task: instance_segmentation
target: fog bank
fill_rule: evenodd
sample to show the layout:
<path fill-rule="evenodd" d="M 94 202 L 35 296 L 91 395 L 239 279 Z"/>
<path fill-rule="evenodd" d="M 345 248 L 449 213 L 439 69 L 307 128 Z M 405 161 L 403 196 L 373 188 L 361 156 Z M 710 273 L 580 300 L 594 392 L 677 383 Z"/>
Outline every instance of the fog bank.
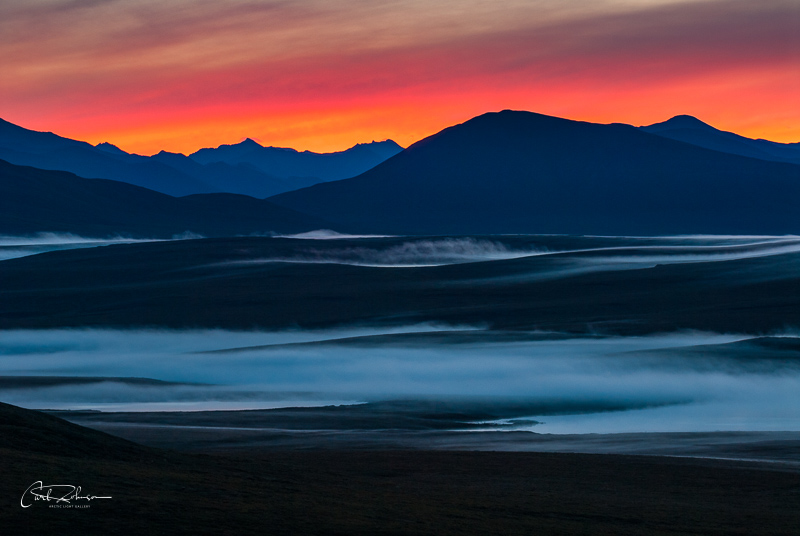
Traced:
<path fill-rule="evenodd" d="M 438 343 L 416 341 L 414 333 L 427 334 L 451 328 L 425 325 L 386 330 L 364 329 L 318 331 L 253 332 L 203 331 L 35 330 L 5 331 L 0 338 L 0 374 L 7 376 L 108 377 L 109 381 L 30 388 L 0 388 L 0 400 L 32 408 L 157 409 L 232 409 L 440 397 L 508 398 L 557 404 L 561 402 L 642 407 L 647 409 L 568 416 L 526 416 L 545 423 L 531 428 L 543 432 L 578 432 L 753 430 L 800 430 L 800 359 L 790 352 L 779 362 L 757 350 L 719 366 L 720 354 L 707 358 L 695 351 L 698 345 L 711 348 L 748 339 L 735 334 L 679 333 L 648 337 L 545 338 L 532 334 L 530 340 L 498 341 L 491 333 L 476 330 L 472 342 L 449 342 L 446 332 Z M 196 385 L 130 385 L 112 378 L 145 378 Z M 370 344 L 361 344 L 356 337 L 406 333 L 403 337 L 373 338 Z M 233 353 L 215 351 L 246 347 Z"/>

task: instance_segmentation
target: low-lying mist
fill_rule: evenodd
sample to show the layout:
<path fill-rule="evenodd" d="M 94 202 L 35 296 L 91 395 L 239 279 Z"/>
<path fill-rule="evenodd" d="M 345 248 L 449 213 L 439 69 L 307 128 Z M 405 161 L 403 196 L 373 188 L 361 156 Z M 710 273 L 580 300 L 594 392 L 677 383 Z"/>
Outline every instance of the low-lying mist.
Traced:
<path fill-rule="evenodd" d="M 425 267 L 476 262 L 504 260 L 538 256 L 556 256 L 570 265 L 558 269 L 567 273 L 640 268 L 664 264 L 703 262 L 718 262 L 796 253 L 800 252 L 800 238 L 794 237 L 659 237 L 639 238 L 613 237 L 602 238 L 523 235 L 483 237 L 405 237 L 401 243 L 394 237 L 340 235 L 335 233 L 315 231 L 301 235 L 286 236 L 282 238 L 330 240 L 362 238 L 365 244 L 343 247 L 297 245 L 290 255 L 280 255 L 233 261 L 223 265 L 236 264 L 291 263 L 339 264 L 373 267 Z M 380 238 L 393 238 L 384 241 Z"/>
<path fill-rule="evenodd" d="M 428 237 L 397 237 L 378 235 L 350 235 L 328 230 L 318 230 L 294 235 L 273 235 L 261 237 L 265 241 L 282 240 L 274 256 L 257 256 L 220 263 L 220 266 L 245 264 L 286 263 L 341 264 L 382 268 L 423 267 L 546 256 L 557 257 L 561 263 L 553 272 L 536 274 L 541 277 L 597 271 L 634 269 L 664 264 L 723 261 L 789 254 L 800 252 L 800 238 L 792 236 L 778 237 L 697 236 L 675 237 L 577 237 L 550 235 L 519 235 Z M 98 238 L 83 237 L 67 233 L 40 233 L 32 236 L 0 236 L 0 261 L 56 250 L 94 247 L 106 245 L 165 241 L 156 239 L 133 239 L 121 236 Z M 172 240 L 198 239 L 202 236 L 188 232 L 174 236 Z"/>
<path fill-rule="evenodd" d="M 352 239 L 375 238 L 389 238 L 393 236 L 389 235 L 374 235 L 364 234 L 358 235 L 341 233 L 327 229 L 321 229 L 302 233 L 283 235 L 277 234 L 272 236 L 279 238 L 300 239 L 313 240 L 339 240 Z"/>
<path fill-rule="evenodd" d="M 98 238 L 85 237 L 68 233 L 51 233 L 39 233 L 29 236 L 8 236 L 0 235 L 0 261 L 23 257 L 51 251 L 95 247 L 107 245 L 162 241 L 161 239 L 135 239 L 118 236 L 114 237 Z M 174 237 L 173 239 L 182 239 L 200 237 L 196 235 L 186 234 Z"/>
<path fill-rule="evenodd" d="M 312 247 L 300 248 L 291 256 L 268 258 L 260 258 L 244 261 L 239 261 L 235 264 L 252 264 L 277 262 L 334 264 L 343 264 L 359 266 L 384 267 L 413 267 L 436 266 L 480 261 L 518 258 L 540 253 L 535 248 L 515 249 L 493 240 L 463 237 L 458 238 L 420 239 L 406 241 L 401 244 L 387 247 L 368 246 L 316 249 Z"/>
<path fill-rule="evenodd" d="M 648 337 L 566 338 L 533 333 L 503 339 L 495 333 L 477 330 L 450 333 L 451 327 L 424 325 L 387 330 L 361 329 L 319 331 L 252 332 L 204 331 L 34 330 L 5 331 L 0 338 L 0 400 L 30 408 L 84 408 L 128 410 L 257 408 L 421 398 L 474 397 L 539 401 L 553 404 L 581 402 L 647 409 L 575 415 L 526 416 L 545 422 L 531 428 L 543 432 L 694 431 L 721 430 L 800 430 L 800 359 L 790 351 L 782 360 L 755 350 L 719 366 L 726 345 L 747 339 L 741 336 L 700 333 L 679 333 Z M 49 385 L 14 385 L 13 377 L 63 377 L 48 380 Z M 120 380 L 133 377 L 173 382 L 164 384 Z M 697 347 L 724 349 L 707 358 Z M 435 344 L 429 335 L 439 332 Z M 458 333 L 475 335 L 467 340 Z M 758 368 L 747 365 L 759 360 Z"/>

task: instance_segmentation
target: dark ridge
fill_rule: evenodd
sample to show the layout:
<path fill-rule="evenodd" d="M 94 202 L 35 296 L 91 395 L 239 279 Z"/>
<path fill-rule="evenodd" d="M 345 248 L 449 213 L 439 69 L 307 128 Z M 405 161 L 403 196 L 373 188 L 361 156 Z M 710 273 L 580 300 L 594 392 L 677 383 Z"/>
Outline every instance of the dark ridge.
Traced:
<path fill-rule="evenodd" d="M 773 142 L 761 139 L 750 139 L 734 133 L 719 130 L 691 116 L 679 115 L 661 123 L 639 127 L 643 131 L 667 138 L 705 148 L 730 154 L 770 161 L 800 164 L 800 143 L 786 144 Z"/>
<path fill-rule="evenodd" d="M 168 238 L 188 231 L 209 236 L 279 232 L 300 232 L 332 227 L 329 223 L 265 201 L 234 194 L 207 194 L 177 198 L 126 183 L 100 179 L 85 179 L 70 173 L 19 166 L 0 160 L 0 234 L 29 234 L 39 232 L 66 232 L 96 237 L 123 235 L 137 237 Z"/>
<path fill-rule="evenodd" d="M 295 177 L 315 178 L 317 182 L 328 182 L 353 177 L 369 169 L 404 150 L 392 140 L 358 144 L 344 151 L 331 153 L 316 153 L 309 151 L 300 152 L 293 149 L 276 147 L 264 147 L 252 140 L 248 139 L 237 144 L 202 149 L 189 156 L 200 164 L 222 163 L 233 165 L 247 164 L 261 171 L 286 180 Z M 306 185 L 290 181 L 295 189 Z"/>

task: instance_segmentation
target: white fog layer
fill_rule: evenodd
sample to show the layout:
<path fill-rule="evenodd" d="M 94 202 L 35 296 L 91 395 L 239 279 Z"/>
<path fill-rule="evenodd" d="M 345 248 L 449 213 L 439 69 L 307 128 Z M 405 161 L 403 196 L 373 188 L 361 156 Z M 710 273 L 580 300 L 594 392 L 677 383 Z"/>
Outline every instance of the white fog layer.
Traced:
<path fill-rule="evenodd" d="M 476 342 L 447 342 L 451 327 L 426 325 L 384 330 L 362 329 L 315 331 L 257 332 L 199 331 L 35 330 L 4 331 L 0 339 L 0 400 L 30 408 L 65 408 L 136 410 L 264 408 L 387 400 L 403 398 L 458 397 L 509 398 L 530 401 L 628 405 L 641 409 L 573 415 L 527 416 L 544 423 L 527 428 L 542 432 L 569 433 L 647 431 L 800 430 L 800 361 L 770 359 L 753 350 L 751 358 L 726 361 L 713 352 L 716 345 L 749 344 L 748 338 L 734 334 L 680 333 L 646 337 L 566 338 L 551 340 L 534 333 L 515 342 L 497 342 L 491 332 L 471 331 Z M 444 335 L 438 344 L 414 344 L 414 338 L 440 332 Z M 144 378 L 169 383 L 130 381 L 125 378 Z M 50 378 L 43 386 L 29 378 Z"/>

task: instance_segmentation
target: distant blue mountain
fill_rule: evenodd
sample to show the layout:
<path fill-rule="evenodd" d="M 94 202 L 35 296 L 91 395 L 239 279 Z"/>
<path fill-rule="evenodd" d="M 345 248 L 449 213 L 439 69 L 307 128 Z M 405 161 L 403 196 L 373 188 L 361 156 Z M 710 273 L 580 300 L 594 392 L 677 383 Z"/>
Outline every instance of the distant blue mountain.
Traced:
<path fill-rule="evenodd" d="M 242 194 L 261 199 L 268 197 L 277 193 L 289 191 L 306 185 L 294 186 L 288 181 L 266 174 L 252 166 L 243 164 L 231 165 L 224 163 L 211 163 L 204 165 L 180 153 L 172 153 L 161 151 L 149 159 L 175 169 L 186 175 L 197 179 L 210 186 L 213 192 L 222 192 Z"/>
<path fill-rule="evenodd" d="M 50 133 L 31 131 L 0 119 L 0 159 L 16 164 L 51 170 L 65 170 L 85 177 L 110 179 L 125 182 L 172 195 L 187 195 L 193 193 L 208 193 L 216 190 L 200 178 L 187 175 L 169 166 L 142 156 L 128 154 L 108 144 L 99 149 L 87 143 L 69 139 Z"/>
<path fill-rule="evenodd" d="M 800 165 L 746 157 L 676 141 L 623 124 L 605 125 L 574 121 L 527 112 L 505 111 L 482 115 L 428 137 L 358 177 L 309 187 L 270 198 L 273 203 L 337 223 L 335 228 L 359 232 L 413 234 L 528 233 L 636 235 L 712 233 L 723 234 L 773 234 L 800 233 Z"/>
<path fill-rule="evenodd" d="M 202 149 L 190 155 L 192 159 L 202 164 L 221 162 L 234 165 L 239 164 L 249 164 L 260 170 L 288 180 L 294 186 L 299 185 L 306 186 L 317 183 L 338 180 L 356 176 L 401 152 L 403 148 L 391 140 L 356 145 L 342 152 L 326 153 L 316 153 L 308 151 L 299 152 L 293 149 L 272 147 L 265 147 L 250 138 L 233 145 L 222 145 L 214 149 Z"/>
<path fill-rule="evenodd" d="M 96 145 L 95 148 L 115 155 L 125 155 L 129 153 L 127 153 L 116 146 L 107 142 L 103 142 Z"/>
<path fill-rule="evenodd" d="M 719 130 L 691 116 L 685 115 L 678 115 L 664 122 L 658 123 L 652 125 L 639 127 L 643 131 L 683 142 L 718 151 L 765 160 L 800 164 L 800 143 L 783 144 L 761 139 L 750 139 L 734 133 Z"/>
<path fill-rule="evenodd" d="M 0 119 L 0 158 L 14 164 L 50 170 L 65 170 L 84 177 L 109 179 L 129 183 L 173 196 L 182 196 L 201 193 L 234 193 L 262 198 L 325 181 L 356 175 L 391 156 L 392 149 L 403 150 L 393 142 L 359 145 L 345 152 L 328 154 L 300 153 L 290 149 L 284 151 L 300 156 L 294 168 L 289 161 L 279 161 L 274 171 L 270 171 L 263 161 L 257 166 L 245 159 L 228 161 L 212 158 L 202 161 L 179 154 L 162 152 L 151 157 L 130 154 L 109 143 L 101 143 L 96 146 L 49 133 L 29 130 Z M 233 147 L 248 150 L 249 143 L 244 142 Z M 321 163 L 310 166 L 303 163 L 307 160 Z M 212 156 L 219 149 L 207 149 Z M 257 148 L 269 150 L 253 142 Z"/>

